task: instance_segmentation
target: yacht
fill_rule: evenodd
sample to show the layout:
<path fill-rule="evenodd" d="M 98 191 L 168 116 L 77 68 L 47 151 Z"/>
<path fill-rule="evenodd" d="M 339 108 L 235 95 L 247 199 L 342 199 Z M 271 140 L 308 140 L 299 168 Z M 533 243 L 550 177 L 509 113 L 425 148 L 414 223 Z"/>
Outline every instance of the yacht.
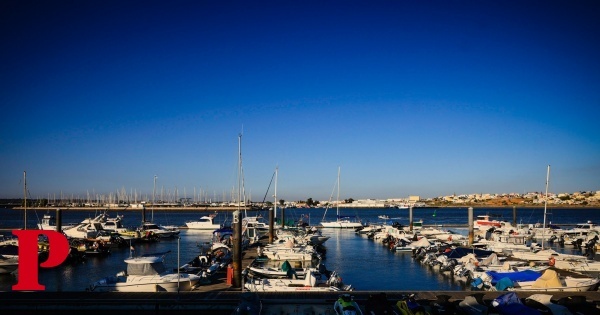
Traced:
<path fill-rule="evenodd" d="M 214 221 L 215 216 L 216 215 L 212 214 L 208 216 L 202 216 L 199 220 L 195 221 L 189 221 L 185 223 L 189 230 L 190 229 L 211 230 L 215 230 L 220 228 L 221 227 L 219 224 L 215 224 Z"/>
<path fill-rule="evenodd" d="M 198 284 L 202 277 L 198 275 L 183 273 L 168 273 L 164 265 L 164 255 L 155 254 L 147 256 L 127 258 L 123 261 L 127 264 L 127 270 L 120 272 L 115 276 L 111 276 L 100 279 L 91 285 L 87 290 L 98 292 L 114 291 L 123 292 L 160 292 L 164 291 L 168 292 L 191 291 Z"/>

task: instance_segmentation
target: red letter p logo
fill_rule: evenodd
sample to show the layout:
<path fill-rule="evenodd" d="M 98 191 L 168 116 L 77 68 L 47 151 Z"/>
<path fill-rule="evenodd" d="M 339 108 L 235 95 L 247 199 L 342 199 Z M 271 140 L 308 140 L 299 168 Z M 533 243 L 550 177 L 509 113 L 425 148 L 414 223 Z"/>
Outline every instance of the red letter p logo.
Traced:
<path fill-rule="evenodd" d="M 13 230 L 12 233 L 18 237 L 19 245 L 19 255 L 18 278 L 17 284 L 13 285 L 11 289 L 21 291 L 25 290 L 32 291 L 37 291 L 44 290 L 45 286 L 38 283 L 38 236 L 42 234 L 48 237 L 49 247 L 49 255 L 47 260 L 39 266 L 43 268 L 49 268 L 58 266 L 65 261 L 69 253 L 70 247 L 68 242 L 65 236 L 59 232 L 48 230 Z"/>

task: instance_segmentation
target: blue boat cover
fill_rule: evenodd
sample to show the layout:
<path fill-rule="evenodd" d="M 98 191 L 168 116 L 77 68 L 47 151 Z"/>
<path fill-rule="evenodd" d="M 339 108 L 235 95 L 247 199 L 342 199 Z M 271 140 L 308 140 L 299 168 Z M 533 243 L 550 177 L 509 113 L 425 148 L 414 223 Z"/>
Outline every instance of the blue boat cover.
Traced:
<path fill-rule="evenodd" d="M 514 287 L 514 285 L 513 281 L 506 277 L 505 277 L 501 279 L 496 283 L 495 287 L 497 291 L 505 291 L 506 289 Z"/>
<path fill-rule="evenodd" d="M 535 309 L 529 307 L 523 304 L 518 297 L 515 292 L 510 292 L 499 296 L 493 300 L 492 305 L 497 313 L 501 315 L 516 315 L 514 314 L 523 315 L 541 315 L 541 312 Z"/>
<path fill-rule="evenodd" d="M 524 270 L 526 271 L 510 272 L 504 272 L 488 271 L 486 272 L 492 279 L 490 284 L 495 285 L 500 279 L 507 278 L 514 282 L 515 281 L 534 281 L 538 279 L 541 275 L 540 273 L 530 270 Z"/>
<path fill-rule="evenodd" d="M 486 257 L 494 253 L 493 251 L 489 251 L 485 250 L 469 248 L 461 247 L 457 247 L 446 253 L 442 253 L 449 258 L 456 258 L 456 259 L 460 258 L 469 254 L 475 254 L 475 256 L 479 258 Z"/>

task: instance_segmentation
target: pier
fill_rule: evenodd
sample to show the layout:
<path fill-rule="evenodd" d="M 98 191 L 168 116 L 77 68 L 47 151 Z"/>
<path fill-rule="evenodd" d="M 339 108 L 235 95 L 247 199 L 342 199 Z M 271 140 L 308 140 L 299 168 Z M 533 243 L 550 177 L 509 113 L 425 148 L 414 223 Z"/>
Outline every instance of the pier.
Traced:
<path fill-rule="evenodd" d="M 160 293 L 80 292 L 6 292 L 0 293 L 0 313 L 5 314 L 30 314 L 34 311 L 44 314 L 73 314 L 85 311 L 102 311 L 112 315 L 119 314 L 231 314 L 240 302 L 241 292 L 227 291 L 198 291 L 200 292 Z M 333 314 L 333 304 L 342 292 L 301 292 L 299 293 L 260 293 L 259 297 L 264 309 L 284 306 L 299 311 L 295 313 L 287 313 L 281 312 L 281 314 L 306 314 L 302 311 L 309 306 L 319 306 L 323 308 L 330 308 L 330 312 L 321 314 Z M 384 291 L 390 302 L 395 302 L 410 294 L 416 294 L 417 301 L 426 303 L 438 300 L 438 296 L 448 295 L 450 301 L 458 301 L 463 299 L 467 296 L 479 293 L 483 295 L 483 300 L 489 302 L 506 292 L 432 291 Z M 547 293 L 539 292 L 545 294 L 551 294 L 554 301 L 567 296 L 581 296 L 591 303 L 599 303 L 599 292 L 553 292 Z M 360 306 L 364 306 L 369 296 L 380 293 L 380 291 L 356 291 L 351 293 L 355 300 Z M 526 298 L 536 292 L 517 292 L 519 298 Z"/>
<path fill-rule="evenodd" d="M 144 293 L 146 292 L 89 292 L 85 291 L 53 292 L 0 292 L 0 314 L 29 314 L 34 311 L 44 314 L 72 314 L 100 310 L 114 315 L 119 314 L 231 314 L 239 304 L 243 292 L 242 288 L 234 288 L 228 283 L 227 270 L 221 270 L 214 275 L 211 284 L 198 286 L 194 291 Z M 488 304 L 497 297 L 508 292 L 488 291 L 362 291 L 340 292 L 300 292 L 262 292 L 257 294 L 261 301 L 263 309 L 278 310 L 277 314 L 333 314 L 333 305 L 341 293 L 350 293 L 358 304 L 363 307 L 370 296 L 385 292 L 389 301 L 393 303 L 413 293 L 420 303 L 427 304 L 435 302 L 442 296 L 446 296 L 450 302 L 463 300 L 466 296 L 480 294 Z M 600 305 L 600 293 L 588 292 L 516 292 L 520 298 L 526 298 L 536 293 L 551 294 L 553 300 L 571 296 L 581 296 L 588 302 Z M 256 246 L 252 246 L 243 251 L 242 268 L 247 268 L 257 257 Z M 259 241 L 259 246 L 265 246 L 266 239 Z M 308 307 L 312 307 L 313 312 L 304 312 Z M 330 311 L 328 312 L 315 312 L 314 309 Z M 390 279 L 390 281 L 402 281 L 399 279 Z"/>

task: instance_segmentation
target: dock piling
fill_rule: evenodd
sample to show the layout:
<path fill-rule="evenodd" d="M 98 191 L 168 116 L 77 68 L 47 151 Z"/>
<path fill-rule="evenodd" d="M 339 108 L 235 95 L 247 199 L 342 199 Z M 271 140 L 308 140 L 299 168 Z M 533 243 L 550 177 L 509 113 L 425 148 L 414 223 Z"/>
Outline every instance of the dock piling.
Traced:
<path fill-rule="evenodd" d="M 469 245 L 472 245 L 474 240 L 474 232 L 473 213 L 473 207 L 469 207 L 468 210 L 468 239 Z"/>

